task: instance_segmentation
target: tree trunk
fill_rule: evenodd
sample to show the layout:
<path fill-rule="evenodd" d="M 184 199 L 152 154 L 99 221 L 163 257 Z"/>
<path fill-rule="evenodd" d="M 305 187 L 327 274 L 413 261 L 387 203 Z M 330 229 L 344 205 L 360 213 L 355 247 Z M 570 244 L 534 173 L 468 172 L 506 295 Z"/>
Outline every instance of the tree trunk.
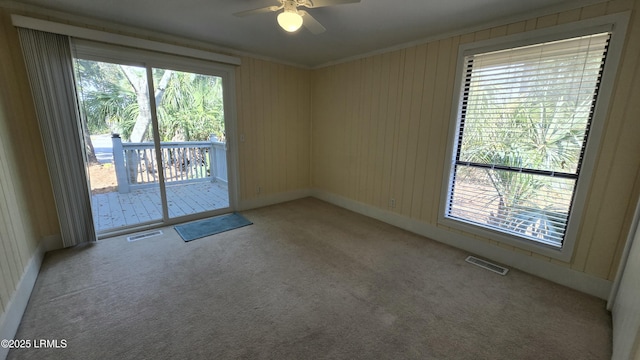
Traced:
<path fill-rule="evenodd" d="M 151 120 L 151 115 L 149 101 L 148 89 L 146 83 L 139 88 L 141 89 L 136 88 L 136 94 L 138 105 L 138 115 L 130 137 L 130 142 L 144 142 Z"/>
<path fill-rule="evenodd" d="M 139 112 L 134 127 L 130 136 L 130 142 L 143 142 L 146 138 L 147 133 L 151 122 L 151 115 L 149 93 L 149 89 L 146 76 L 139 76 L 126 66 L 121 66 L 123 72 L 133 87 L 136 94 Z M 168 82 L 172 74 L 172 70 L 165 70 L 154 95 L 156 104 L 160 103 Z"/>
<path fill-rule="evenodd" d="M 95 150 L 91 140 L 89 132 L 86 126 L 83 126 L 83 134 L 85 146 L 86 153 L 87 157 L 87 161 L 89 165 L 95 165 L 99 164 L 98 160 L 95 154 Z"/>

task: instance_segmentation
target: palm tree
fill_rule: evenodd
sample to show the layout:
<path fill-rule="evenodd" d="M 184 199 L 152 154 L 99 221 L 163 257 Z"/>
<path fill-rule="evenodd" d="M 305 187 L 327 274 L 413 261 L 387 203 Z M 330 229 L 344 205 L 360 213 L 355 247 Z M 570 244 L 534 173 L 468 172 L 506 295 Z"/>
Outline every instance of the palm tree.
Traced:
<path fill-rule="evenodd" d="M 221 78 L 217 77 L 181 72 L 176 72 L 168 83 L 165 95 L 157 110 L 162 141 L 206 141 L 212 133 L 221 139 L 224 135 L 224 116 Z M 159 77 L 162 70 L 156 68 Z"/>
<path fill-rule="evenodd" d="M 460 146 L 461 161 L 493 165 L 514 169 L 529 169 L 572 174 L 576 173 L 584 139 L 587 117 L 593 98 L 592 94 L 568 94 L 558 91 L 556 84 L 563 81 L 563 72 L 570 73 L 560 65 L 557 73 L 543 78 L 538 75 L 520 79 L 518 92 L 511 89 L 506 91 L 502 84 L 477 86 L 470 91 L 464 122 L 464 134 Z M 480 168 L 466 169 L 462 166 L 456 176 L 475 184 L 489 184 L 495 190 L 495 197 L 487 200 L 487 206 L 496 206 L 484 223 L 515 232 L 526 233 L 533 237 L 554 238 L 564 231 L 556 227 L 566 222 L 574 181 L 538 175 L 533 172 L 521 172 L 504 169 Z"/>
<path fill-rule="evenodd" d="M 149 97 L 144 68 L 77 59 L 76 64 L 79 94 L 81 99 L 81 108 L 90 133 L 102 133 L 108 131 L 121 134 L 122 138 L 132 142 L 142 142 L 148 139 L 150 119 Z M 193 140 L 207 140 L 212 133 L 219 137 L 224 137 L 224 117 L 221 78 L 162 69 L 154 69 L 153 74 L 155 91 L 154 95 L 160 127 L 159 132 L 163 141 L 178 140 L 186 141 Z"/>
<path fill-rule="evenodd" d="M 120 134 L 122 139 L 129 142 L 145 142 L 151 137 L 149 127 L 151 120 L 149 89 L 145 68 L 84 60 L 76 60 L 76 68 L 83 115 L 87 124 L 86 128 L 101 134 L 107 131 Z M 154 97 L 161 141 L 175 141 L 208 140 L 212 133 L 221 138 L 224 134 L 224 117 L 222 91 L 222 78 L 154 68 L 153 73 Z M 129 150 L 126 155 L 130 182 L 136 182 L 138 175 L 138 165 L 140 154 Z M 88 129 L 85 134 L 85 141 L 90 155 L 94 153 Z M 209 157 L 200 153 L 200 161 L 205 161 Z M 89 158 L 97 162 L 95 155 Z"/>
<path fill-rule="evenodd" d="M 84 120 L 90 133 L 97 134 L 108 132 L 117 133 L 128 139 L 139 112 L 135 91 L 127 81 L 118 65 L 86 60 L 77 59 L 75 63 L 76 67 L 78 92 Z"/>

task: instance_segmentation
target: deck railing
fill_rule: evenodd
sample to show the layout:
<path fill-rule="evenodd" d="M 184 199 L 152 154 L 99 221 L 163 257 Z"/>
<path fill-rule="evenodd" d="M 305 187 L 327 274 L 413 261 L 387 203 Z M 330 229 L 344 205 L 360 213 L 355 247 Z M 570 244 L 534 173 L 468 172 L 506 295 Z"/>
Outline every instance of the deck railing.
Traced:
<path fill-rule="evenodd" d="M 162 166 L 166 184 L 174 184 L 198 181 L 218 181 L 227 182 L 226 150 L 226 144 L 217 140 L 212 136 L 210 141 L 160 142 L 160 150 L 162 154 Z M 158 164 L 155 147 L 152 142 L 138 143 L 123 143 L 118 134 L 112 135 L 114 162 L 115 166 L 119 193 L 126 193 L 133 189 L 156 185 L 159 181 L 158 170 Z"/>

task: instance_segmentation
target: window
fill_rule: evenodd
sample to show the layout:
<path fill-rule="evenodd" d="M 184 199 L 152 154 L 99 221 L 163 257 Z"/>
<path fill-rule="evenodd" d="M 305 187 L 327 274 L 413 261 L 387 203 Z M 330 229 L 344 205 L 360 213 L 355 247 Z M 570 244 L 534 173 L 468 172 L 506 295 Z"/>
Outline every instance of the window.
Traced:
<path fill-rule="evenodd" d="M 572 212 L 599 89 L 611 32 L 600 33 L 494 51 L 464 54 L 457 122 L 444 209 L 444 218 L 511 239 L 558 249 L 563 248 Z"/>

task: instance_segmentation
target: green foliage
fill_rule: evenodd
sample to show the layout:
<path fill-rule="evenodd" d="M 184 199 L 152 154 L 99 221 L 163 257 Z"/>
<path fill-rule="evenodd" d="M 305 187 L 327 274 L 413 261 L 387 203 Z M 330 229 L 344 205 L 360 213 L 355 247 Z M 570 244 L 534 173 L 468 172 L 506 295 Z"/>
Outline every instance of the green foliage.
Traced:
<path fill-rule="evenodd" d="M 172 76 L 165 91 L 162 101 L 158 107 L 158 114 L 160 126 L 161 141 L 207 141 L 212 133 L 220 138 L 224 137 L 224 116 L 221 78 L 182 72 L 175 72 Z M 156 70 L 154 77 L 159 78 L 163 70 Z"/>
<path fill-rule="evenodd" d="M 224 116 L 221 78 L 174 71 L 171 76 L 157 106 L 157 112 L 161 141 L 205 141 L 213 134 L 220 138 L 224 138 Z M 81 102 L 81 110 L 91 134 L 118 133 L 125 139 L 129 139 L 140 112 L 135 90 L 122 71 L 121 65 L 78 59 L 75 63 L 77 77 L 78 92 Z M 154 69 L 154 82 L 156 87 L 165 70 Z M 139 76 L 144 76 L 144 72 L 140 72 Z"/>
<path fill-rule="evenodd" d="M 91 134 L 102 134 L 110 131 L 121 133 L 124 137 L 128 136 L 126 129 L 131 129 L 138 113 L 135 94 L 131 86 L 116 65 L 85 60 L 77 59 L 75 63 L 78 92 L 80 100 L 80 108 Z"/>
<path fill-rule="evenodd" d="M 566 90 L 556 85 L 563 82 L 565 74 L 573 64 L 558 64 L 556 73 L 546 77 L 534 76 L 519 79 L 522 93 L 486 82 L 481 86 L 471 84 L 460 154 L 463 161 L 528 169 L 570 173 L 576 173 L 585 133 L 586 120 L 593 98 L 593 94 L 566 94 Z M 478 175 L 479 171 L 461 171 L 457 174 L 472 183 L 481 183 L 484 176 L 495 190 L 497 209 L 486 221 L 490 225 L 544 239 L 561 237 L 563 230 L 557 228 L 555 224 L 566 220 L 573 188 L 565 181 L 514 171 L 483 169 L 484 175 Z"/>

